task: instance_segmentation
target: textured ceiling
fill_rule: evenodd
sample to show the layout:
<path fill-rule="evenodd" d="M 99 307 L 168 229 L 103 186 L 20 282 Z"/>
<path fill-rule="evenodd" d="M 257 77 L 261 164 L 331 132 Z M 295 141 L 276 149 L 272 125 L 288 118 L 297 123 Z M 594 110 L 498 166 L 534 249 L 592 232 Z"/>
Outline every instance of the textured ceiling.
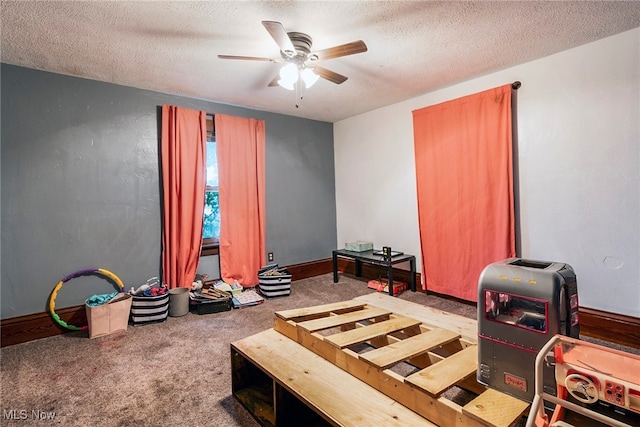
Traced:
<path fill-rule="evenodd" d="M 333 122 L 463 81 L 562 51 L 640 26 L 640 1 L 495 1 L 454 2 L 450 1 L 173 1 L 163 2 L 131 1 L 1 1 L 1 60 L 5 63 L 134 87 L 319 120 Z M 278 64 L 268 62 L 221 60 L 216 55 L 223 54 L 279 58 L 279 48 L 262 25 L 263 20 L 280 21 L 287 31 L 305 32 L 313 38 L 313 50 L 319 50 L 361 39 L 368 45 L 368 52 L 322 61 L 319 65 L 349 77 L 348 81 L 338 85 L 322 79 L 298 100 L 294 92 L 267 85 L 277 73 Z"/>

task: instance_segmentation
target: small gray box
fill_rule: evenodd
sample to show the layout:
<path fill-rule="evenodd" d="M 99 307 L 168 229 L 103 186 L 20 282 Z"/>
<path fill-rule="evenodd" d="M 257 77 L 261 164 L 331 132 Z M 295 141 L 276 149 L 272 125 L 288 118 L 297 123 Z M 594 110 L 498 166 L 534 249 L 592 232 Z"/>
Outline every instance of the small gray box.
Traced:
<path fill-rule="evenodd" d="M 349 242 L 345 243 L 345 250 L 350 251 L 359 252 L 363 252 L 373 250 L 373 243 L 368 241 L 357 241 L 353 242 Z"/>

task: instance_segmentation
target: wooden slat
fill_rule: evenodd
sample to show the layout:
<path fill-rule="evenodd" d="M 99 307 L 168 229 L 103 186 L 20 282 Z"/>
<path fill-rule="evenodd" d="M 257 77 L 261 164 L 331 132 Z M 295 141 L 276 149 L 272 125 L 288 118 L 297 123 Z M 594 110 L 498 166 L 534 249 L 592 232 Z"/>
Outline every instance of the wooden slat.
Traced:
<path fill-rule="evenodd" d="M 433 349 L 453 341 L 460 338 L 460 335 L 454 332 L 440 329 L 434 329 L 385 346 L 359 355 L 359 358 L 381 369 L 385 369 L 398 362 L 427 353 Z"/>
<path fill-rule="evenodd" d="M 275 315 L 286 320 L 310 316 L 315 316 L 324 314 L 328 316 L 331 313 L 340 313 L 346 311 L 358 310 L 365 307 L 367 303 L 351 300 L 350 301 L 346 301 L 321 305 L 310 307 L 286 310 L 275 312 Z"/>
<path fill-rule="evenodd" d="M 339 315 L 324 317 L 298 323 L 298 327 L 306 331 L 311 332 L 318 331 L 364 320 L 391 314 L 388 310 L 382 309 L 375 307 L 367 307 L 363 309 Z"/>
<path fill-rule="evenodd" d="M 429 421 L 319 356 L 275 331 L 271 329 L 231 343 L 231 351 L 236 351 L 284 387 L 294 396 L 323 417 L 332 425 L 347 426 L 424 427 L 438 427 Z"/>
<path fill-rule="evenodd" d="M 477 343 L 477 322 L 476 320 L 440 310 L 420 304 L 407 301 L 378 292 L 372 292 L 357 297 L 354 299 L 361 302 L 365 302 L 370 306 L 374 306 L 387 309 L 395 313 L 421 320 L 423 324 L 431 328 L 445 329 L 459 333 L 463 339 L 471 343 Z"/>
<path fill-rule="evenodd" d="M 496 427 L 506 427 L 511 426 L 514 422 L 520 418 L 529 406 L 529 403 L 516 398 L 493 389 L 488 389 L 462 408 L 463 412 L 481 421 L 489 426 Z"/>
<path fill-rule="evenodd" d="M 486 389 L 475 381 L 477 361 L 476 328 L 471 328 L 466 320 L 458 316 L 388 296 L 372 293 L 371 300 L 359 297 L 354 300 L 366 303 L 367 314 L 363 317 L 370 319 L 373 309 L 383 309 L 384 315 L 377 316 L 373 322 L 363 322 L 356 320 L 362 313 L 337 314 L 336 312 L 318 314 L 314 321 L 312 317 L 284 320 L 277 316 L 273 326 L 297 343 L 363 382 L 369 385 L 440 427 L 486 427 L 486 423 L 462 411 L 462 406 L 442 395 L 441 389 L 455 385 L 479 394 Z M 414 376 L 416 386 L 389 368 L 378 368 L 362 358 L 351 344 L 365 341 L 374 347 L 382 348 L 434 330 L 444 330 L 454 333 L 449 335 L 457 338 L 440 345 L 437 349 L 426 350 L 431 346 L 415 350 L 417 356 L 409 356 L 405 360 L 421 369 L 430 366 L 438 366 L 432 372 L 434 377 L 445 377 L 445 387 L 436 383 L 428 391 L 423 388 L 419 376 Z M 385 325 L 393 325 L 393 319 L 411 318 L 415 323 L 400 332 L 394 327 L 388 329 Z M 382 351 L 378 362 L 382 367 L 388 364 L 381 358 L 400 359 L 400 354 L 384 356 Z M 400 346 L 399 352 L 414 353 L 407 348 L 414 345 L 409 342 Z M 316 327 L 327 328 L 323 331 L 311 332 L 304 328 L 316 329 Z M 290 355 L 286 354 L 278 362 L 286 364 Z M 430 385 L 429 380 L 423 379 L 424 384 Z M 346 317 L 349 323 L 343 323 Z M 464 358 L 469 354 L 469 360 Z M 465 335 L 473 339 L 466 339 Z"/>
<path fill-rule="evenodd" d="M 405 381 L 435 396 L 439 395 L 456 383 L 477 371 L 477 360 L 478 358 L 476 346 L 470 346 L 441 361 L 407 377 Z"/>
<path fill-rule="evenodd" d="M 421 322 L 407 317 L 397 317 L 384 321 L 375 323 L 362 327 L 325 337 L 324 340 L 337 347 L 342 348 L 359 343 L 394 332 L 411 327 L 420 325 Z"/>

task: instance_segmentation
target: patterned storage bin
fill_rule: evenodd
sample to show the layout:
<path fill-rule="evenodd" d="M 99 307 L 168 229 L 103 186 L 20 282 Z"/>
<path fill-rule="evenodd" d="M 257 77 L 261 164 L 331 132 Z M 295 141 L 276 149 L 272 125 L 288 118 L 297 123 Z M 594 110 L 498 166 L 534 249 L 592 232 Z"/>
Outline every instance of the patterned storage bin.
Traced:
<path fill-rule="evenodd" d="M 131 320 L 134 326 L 145 324 L 165 321 L 168 315 L 169 303 L 169 292 L 164 293 L 166 294 L 155 296 L 133 296 L 131 308 Z"/>
<path fill-rule="evenodd" d="M 286 268 L 278 268 L 277 264 L 264 267 L 259 271 L 258 276 L 260 293 L 266 297 L 288 296 L 291 292 L 291 286 L 292 276 Z"/>
<path fill-rule="evenodd" d="M 163 322 L 167 319 L 169 308 L 169 294 L 168 289 L 164 289 L 164 293 L 159 295 L 153 295 L 148 291 L 142 292 L 143 287 L 141 287 L 137 295 L 132 295 L 131 312 L 131 321 L 134 326 L 159 322 Z M 148 288 L 158 288 L 161 284 L 156 276 L 148 280 L 146 284 Z"/>

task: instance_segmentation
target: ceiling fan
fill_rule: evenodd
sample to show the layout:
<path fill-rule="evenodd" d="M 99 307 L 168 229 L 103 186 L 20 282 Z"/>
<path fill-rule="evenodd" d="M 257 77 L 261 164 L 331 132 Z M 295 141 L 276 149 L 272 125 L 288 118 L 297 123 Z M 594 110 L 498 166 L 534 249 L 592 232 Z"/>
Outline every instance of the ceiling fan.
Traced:
<path fill-rule="evenodd" d="M 317 61 L 332 59 L 368 51 L 366 44 L 361 40 L 313 52 L 311 51 L 312 43 L 312 38 L 307 34 L 299 32 L 286 32 L 282 24 L 275 21 L 261 21 L 280 49 L 280 58 L 272 58 L 226 55 L 218 55 L 218 58 L 223 59 L 262 61 L 285 64 L 274 79 L 267 86 L 274 86 L 279 85 L 293 91 L 295 84 L 299 79 L 303 80 L 308 89 L 321 77 L 336 84 L 340 84 L 347 80 L 347 77 L 323 67 L 316 65 Z"/>

